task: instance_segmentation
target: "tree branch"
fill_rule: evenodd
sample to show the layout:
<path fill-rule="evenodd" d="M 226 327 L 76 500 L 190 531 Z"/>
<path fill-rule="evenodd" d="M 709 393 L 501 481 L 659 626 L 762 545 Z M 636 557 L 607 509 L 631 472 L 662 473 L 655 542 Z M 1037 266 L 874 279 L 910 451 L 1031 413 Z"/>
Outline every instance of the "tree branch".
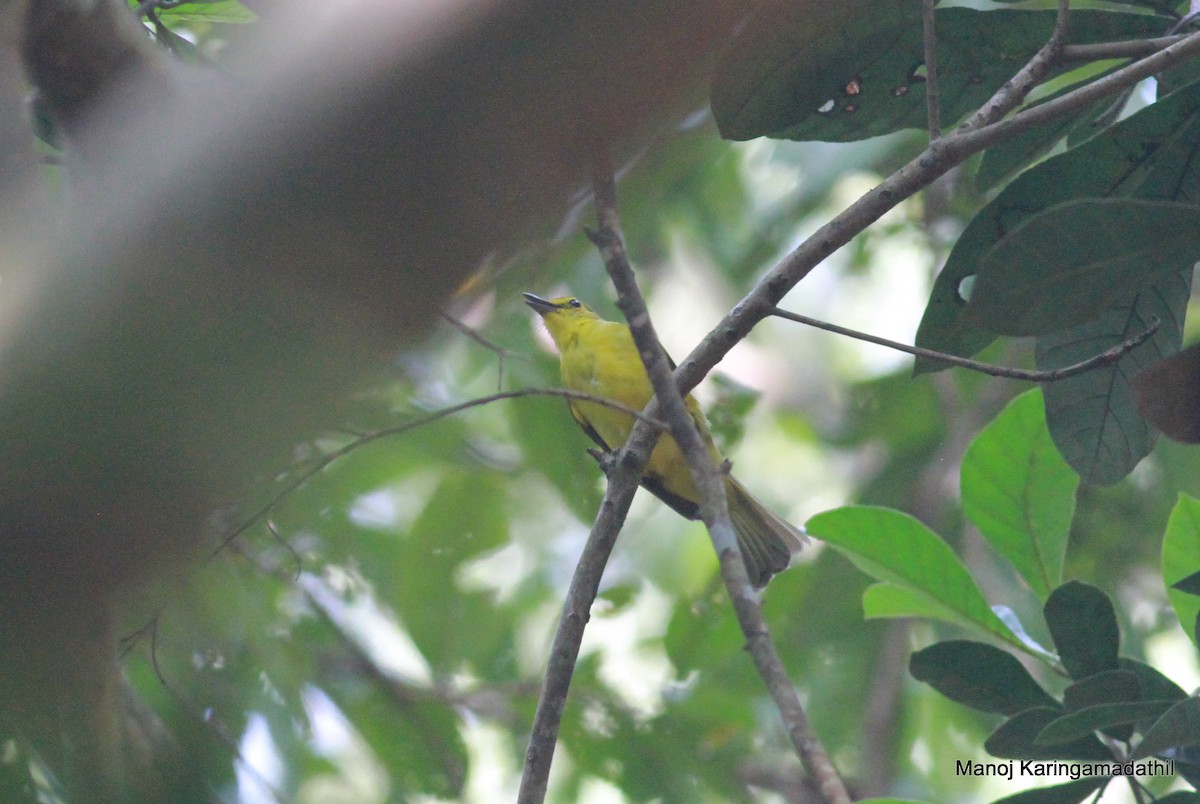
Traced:
<path fill-rule="evenodd" d="M 1147 329 L 1115 346 L 1086 360 L 1056 369 L 1043 371 L 1020 369 L 983 363 L 971 359 L 906 344 L 846 328 L 796 313 L 777 308 L 772 312 L 775 316 L 859 340 L 879 345 L 909 354 L 949 363 L 953 365 L 997 377 L 1043 383 L 1054 382 L 1118 362 L 1123 355 L 1145 342 L 1161 327 L 1161 321 L 1156 318 Z"/>
<path fill-rule="evenodd" d="M 721 574 L 753 660 L 781 714 L 786 729 L 802 762 L 816 781 L 823 798 L 832 804 L 851 801 L 842 781 L 810 723 L 772 640 L 761 608 L 761 598 L 750 582 L 729 515 L 723 473 L 715 466 L 708 449 L 688 411 L 684 398 L 674 381 L 668 359 L 659 342 L 625 250 L 617 210 L 614 174 L 607 148 L 597 148 L 593 179 L 599 227 L 591 236 L 601 251 L 607 271 L 619 294 L 618 305 L 625 316 L 656 395 L 646 411 L 655 411 L 656 402 L 684 454 L 701 499 L 701 514 L 720 560 Z"/>
<path fill-rule="evenodd" d="M 1060 55 L 1060 62 L 1092 61 L 1125 58 L 1144 58 L 1184 39 L 1185 35 L 1176 34 L 1157 38 L 1132 40 L 1104 43 L 1065 45 Z"/>
<path fill-rule="evenodd" d="M 590 609 L 598 591 L 599 583 L 649 457 L 650 447 L 627 445 L 620 452 L 612 470 L 608 474 L 606 493 L 574 573 L 551 649 L 543 686 L 540 692 L 518 796 L 518 804 L 539 804 L 545 799 L 550 769 L 559 729 L 585 626 L 590 617 Z"/>

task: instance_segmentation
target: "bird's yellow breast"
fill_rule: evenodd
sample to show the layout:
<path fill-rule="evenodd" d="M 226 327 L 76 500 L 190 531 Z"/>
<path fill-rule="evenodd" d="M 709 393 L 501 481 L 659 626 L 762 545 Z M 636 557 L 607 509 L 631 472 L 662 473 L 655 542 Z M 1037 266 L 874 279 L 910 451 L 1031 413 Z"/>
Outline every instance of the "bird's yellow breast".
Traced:
<path fill-rule="evenodd" d="M 653 395 L 652 388 L 628 327 L 623 324 L 596 319 L 580 322 L 559 340 L 562 382 L 567 388 L 613 400 L 637 410 L 643 409 Z M 656 446 L 647 465 L 646 474 L 659 479 L 669 492 L 689 500 L 698 501 L 698 495 L 682 454 L 673 438 L 664 434 Z M 599 404 L 579 401 L 571 403 L 574 413 L 591 427 L 610 449 L 615 450 L 624 444 L 634 424 L 634 416 Z M 686 399 L 689 411 L 715 456 L 706 422 L 695 400 L 690 396 Z"/>

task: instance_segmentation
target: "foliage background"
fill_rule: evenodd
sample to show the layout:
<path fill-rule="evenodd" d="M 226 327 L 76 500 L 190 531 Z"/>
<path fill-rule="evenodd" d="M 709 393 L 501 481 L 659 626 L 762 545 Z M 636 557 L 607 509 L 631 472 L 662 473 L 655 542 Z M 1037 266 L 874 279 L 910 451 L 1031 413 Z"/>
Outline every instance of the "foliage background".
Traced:
<path fill-rule="evenodd" d="M 561 400 L 529 397 L 488 404 L 356 447 L 272 506 L 270 514 L 189 578 L 128 603 L 126 670 L 138 692 L 190 749 L 211 792 L 248 801 L 502 800 L 514 797 L 546 651 L 570 573 L 601 496 L 601 478 Z M 646 498 L 635 504 L 594 611 L 564 722 L 550 797 L 559 801 L 795 799 L 802 789 L 800 769 L 741 644 L 704 530 Z M 958 494 L 959 465 L 969 442 L 1026 384 L 955 371 L 913 377 L 909 358 L 773 319 L 740 344 L 700 391 L 721 446 L 748 487 L 795 523 L 847 502 L 897 507 L 927 523 L 962 556 L 990 602 L 1013 608 L 1041 643 L 1037 600 L 964 518 Z M 909 131 L 847 144 L 724 141 L 705 107 L 665 123 L 647 147 L 622 155 L 621 204 L 626 239 L 668 352 L 683 356 L 781 255 L 926 145 L 925 133 Z M 860 600 L 870 581 L 846 559 L 816 542 L 770 586 L 765 609 L 782 655 L 835 762 L 857 793 L 952 801 L 994 797 L 1016 788 L 954 775 L 955 759 L 986 759 L 981 744 L 999 720 L 955 705 L 907 675 L 907 653 L 960 631 L 922 621 L 863 620 Z M 451 322 L 396 357 L 390 380 L 361 394 L 352 416 L 295 450 L 295 465 L 267 478 L 225 515 L 233 522 L 271 500 L 320 456 L 372 433 L 499 390 L 558 386 L 557 362 L 518 294 L 572 292 L 615 318 L 603 267 L 582 232 L 592 213 L 582 198 L 518 251 L 485 266 L 448 307 Z M 1200 496 L 1200 454 L 1162 440 L 1130 477 L 1112 487 L 1080 486 L 1064 574 L 1102 587 L 1118 602 L 1124 653 L 1152 663 L 1188 690 L 1200 683 L 1194 651 L 1168 603 L 1158 567 L 1161 536 L 1178 492 Z M 910 343 L 939 266 L 986 196 L 973 184 L 977 161 L 888 215 L 791 292 L 783 307 Z M 161 13 L 186 58 L 220 61 L 246 10 L 233 3 L 184 6 Z M 1031 366 L 1030 344 L 1006 339 L 983 352 L 990 362 Z M 1132 106 L 1152 100 L 1152 87 L 1142 87 Z"/>

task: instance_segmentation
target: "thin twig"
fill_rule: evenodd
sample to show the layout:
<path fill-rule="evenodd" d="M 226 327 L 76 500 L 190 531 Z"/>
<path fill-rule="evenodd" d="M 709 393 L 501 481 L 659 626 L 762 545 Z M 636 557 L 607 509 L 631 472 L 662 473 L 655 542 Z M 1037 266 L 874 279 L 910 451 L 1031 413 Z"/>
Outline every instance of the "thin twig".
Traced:
<path fill-rule="evenodd" d="M 615 182 L 607 149 L 598 147 L 592 172 L 599 228 L 591 237 L 598 246 L 619 298 L 618 304 L 625 316 L 652 385 L 658 405 L 684 455 L 701 499 L 701 514 L 720 559 L 721 573 L 752 658 L 779 710 L 786 729 L 804 765 L 815 780 L 823 798 L 832 804 L 851 801 L 842 781 L 810 723 L 791 680 L 772 641 L 761 607 L 761 598 L 752 587 L 736 539 L 727 504 L 723 472 L 712 459 L 672 375 L 669 360 L 660 345 L 625 251 L 617 210 Z"/>
<path fill-rule="evenodd" d="M 509 358 L 527 358 L 523 353 L 508 349 L 493 342 L 485 337 L 476 330 L 458 319 L 443 311 L 438 311 L 441 318 L 472 340 L 493 352 L 497 355 L 498 369 L 498 375 L 497 388 L 503 388 L 505 361 Z"/>
<path fill-rule="evenodd" d="M 936 55 L 936 39 L 935 8 L 937 0 L 922 0 L 923 34 L 925 77 L 925 88 L 929 139 L 932 143 L 941 137 L 940 99 Z"/>
<path fill-rule="evenodd" d="M 277 543 L 285 549 L 292 557 L 295 563 L 295 568 L 294 580 L 299 580 L 303 571 L 303 560 L 300 554 L 293 545 L 284 538 L 270 518 L 265 518 L 264 523 L 270 533 Z"/>
<path fill-rule="evenodd" d="M 634 416 L 639 422 L 656 432 L 666 428 L 665 424 L 637 410 L 614 401 L 589 394 L 566 389 L 544 388 L 529 388 L 493 394 L 438 410 L 411 422 L 379 430 L 357 438 L 344 446 L 325 455 L 290 481 L 263 506 L 223 537 L 218 547 L 209 555 L 210 559 L 225 549 L 228 545 L 256 523 L 264 518 L 284 499 L 306 482 L 336 461 L 368 443 L 387 437 L 402 434 L 459 412 L 501 400 L 520 398 L 530 396 L 553 396 L 590 402 L 606 406 Z"/>
<path fill-rule="evenodd" d="M 1161 322 L 1156 316 L 1147 329 L 1113 347 L 1086 360 L 1056 369 L 1043 371 L 1021 369 L 988 364 L 955 355 L 905 344 L 836 325 L 789 311 L 775 308 L 773 315 L 820 329 L 889 348 L 919 357 L 936 360 L 996 377 L 1042 383 L 1054 382 L 1118 362 L 1122 356 L 1139 346 L 1155 334 L 1161 326 Z"/>

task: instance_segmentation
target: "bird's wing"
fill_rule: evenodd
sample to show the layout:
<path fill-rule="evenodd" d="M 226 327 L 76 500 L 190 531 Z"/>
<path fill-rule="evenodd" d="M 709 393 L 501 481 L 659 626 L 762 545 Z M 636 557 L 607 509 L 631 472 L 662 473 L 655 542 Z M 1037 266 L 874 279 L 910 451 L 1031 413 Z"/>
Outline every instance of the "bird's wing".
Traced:
<path fill-rule="evenodd" d="M 612 452 L 613 450 L 604 440 L 578 408 L 574 402 L 568 400 L 568 405 L 571 415 L 584 432 L 605 452 Z"/>

